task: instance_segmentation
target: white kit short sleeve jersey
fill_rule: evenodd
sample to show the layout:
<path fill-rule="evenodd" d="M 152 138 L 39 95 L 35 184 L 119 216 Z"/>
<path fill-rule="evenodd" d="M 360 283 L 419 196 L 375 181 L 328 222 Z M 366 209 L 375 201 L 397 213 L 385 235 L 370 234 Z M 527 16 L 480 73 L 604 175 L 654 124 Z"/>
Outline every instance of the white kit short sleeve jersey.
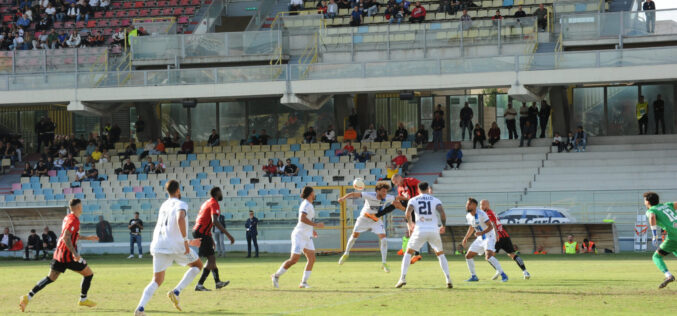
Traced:
<path fill-rule="evenodd" d="M 470 213 L 466 214 L 467 223 L 474 228 L 475 232 L 480 232 L 486 230 L 488 226 L 487 222 L 491 222 L 488 216 L 483 210 L 477 209 L 474 216 Z M 495 229 L 493 229 L 488 233 L 483 235 L 480 239 L 485 239 L 489 237 L 495 238 Z"/>
<path fill-rule="evenodd" d="M 308 200 L 304 199 L 301 203 L 299 207 L 298 222 L 294 230 L 295 233 L 300 233 L 308 236 L 312 236 L 314 228 L 310 225 L 301 222 L 301 215 L 305 213 L 307 218 L 312 221 L 313 221 L 315 217 L 315 213 L 313 205 Z"/>
<path fill-rule="evenodd" d="M 440 225 L 437 212 L 437 206 L 442 204 L 440 200 L 428 194 L 421 194 L 413 198 L 409 199 L 407 208 L 412 207 L 415 218 L 415 227 L 414 231 L 433 231 L 438 230 Z"/>
<path fill-rule="evenodd" d="M 188 204 L 176 198 L 170 198 L 161 205 L 150 248 L 151 254 L 159 253 L 160 254 L 183 254 L 185 251 L 184 240 L 179 228 L 178 221 L 180 214 L 180 210 L 185 210 L 185 232 L 189 233 L 189 222 L 187 214 L 188 210 Z"/>
<path fill-rule="evenodd" d="M 395 200 L 395 197 L 391 195 L 386 195 L 385 199 L 378 199 L 376 192 L 362 192 L 361 195 L 365 202 L 360 214 L 370 213 L 368 214 L 376 214 L 380 210 L 384 208 Z"/>

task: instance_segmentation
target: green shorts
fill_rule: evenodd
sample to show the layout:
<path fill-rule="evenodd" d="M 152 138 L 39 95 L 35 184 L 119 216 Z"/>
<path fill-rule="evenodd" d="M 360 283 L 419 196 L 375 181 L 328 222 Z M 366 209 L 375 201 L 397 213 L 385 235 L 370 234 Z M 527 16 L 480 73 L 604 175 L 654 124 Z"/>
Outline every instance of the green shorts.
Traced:
<path fill-rule="evenodd" d="M 676 238 L 672 238 L 672 239 L 668 236 L 661 244 L 659 247 L 662 250 L 668 253 L 673 253 L 677 251 L 677 240 Z"/>

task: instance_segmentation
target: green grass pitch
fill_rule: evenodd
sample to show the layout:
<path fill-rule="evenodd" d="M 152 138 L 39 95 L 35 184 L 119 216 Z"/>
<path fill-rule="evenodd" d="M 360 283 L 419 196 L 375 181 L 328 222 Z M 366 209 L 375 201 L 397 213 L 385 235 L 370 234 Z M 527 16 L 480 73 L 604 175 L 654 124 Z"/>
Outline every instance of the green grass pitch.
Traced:
<path fill-rule="evenodd" d="M 535 256 L 527 254 L 524 258 L 532 280 L 523 280 L 521 272 L 514 262 L 502 254 L 498 258 L 510 278 L 509 282 L 490 281 L 494 270 L 483 260 L 475 260 L 480 282 L 469 284 L 463 281 L 469 277 L 465 262 L 461 256 L 448 255 L 454 289 L 447 289 L 437 259 L 430 255 L 410 267 L 405 289 L 394 289 L 399 276 L 401 257 L 390 252 L 389 262 L 392 272 L 388 274 L 378 269 L 380 256 L 376 253 L 354 253 L 343 266 L 337 265 L 339 255 L 319 256 L 310 281 L 311 289 L 298 289 L 305 259 L 290 269 L 280 280 L 280 289 L 272 289 L 270 276 L 287 256 L 280 254 L 264 254 L 259 259 L 246 259 L 242 253 L 229 253 L 227 258 L 218 258 L 221 278 L 232 282 L 229 286 L 218 291 L 204 292 L 192 291 L 196 281 L 181 294 L 183 313 L 173 309 L 165 294 L 176 285 L 185 271 L 184 267 L 174 266 L 169 269 L 165 281 L 146 308 L 148 315 L 224 315 L 241 314 L 264 315 L 453 315 L 471 314 L 494 315 L 625 315 L 672 314 L 677 307 L 677 283 L 670 284 L 665 290 L 656 289 L 664 277 L 653 264 L 650 253 L 564 257 L 559 255 Z M 131 315 L 152 275 L 151 257 L 127 260 L 124 255 L 86 256 L 95 276 L 88 296 L 99 304 L 92 309 L 76 307 L 81 277 L 77 273 L 67 272 L 37 295 L 29 304 L 27 313 L 37 315 Z M 29 291 L 37 281 L 47 275 L 50 261 L 26 261 L 3 259 L 0 263 L 0 281 L 3 286 L 0 292 L 0 315 L 19 315 L 18 298 Z M 677 272 L 677 259 L 668 258 L 667 266 Z M 204 285 L 213 290 L 214 284 L 211 276 Z"/>

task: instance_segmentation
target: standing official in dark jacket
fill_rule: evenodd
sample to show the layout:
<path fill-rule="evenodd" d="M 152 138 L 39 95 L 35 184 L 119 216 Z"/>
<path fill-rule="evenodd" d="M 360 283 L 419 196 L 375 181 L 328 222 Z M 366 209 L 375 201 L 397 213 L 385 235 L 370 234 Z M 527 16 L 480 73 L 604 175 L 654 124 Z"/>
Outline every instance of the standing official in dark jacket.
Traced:
<path fill-rule="evenodd" d="M 29 235 L 27 243 L 25 247 L 25 256 L 24 260 L 30 260 L 29 257 L 29 252 L 32 250 L 36 251 L 35 252 L 35 260 L 39 260 L 40 249 L 41 251 L 42 249 L 42 241 L 39 235 L 38 236 L 35 229 L 31 229 L 31 234 Z"/>
<path fill-rule="evenodd" d="M 541 103 L 541 107 L 539 111 L 540 126 L 541 128 L 540 138 L 545 138 L 545 134 L 548 122 L 551 112 L 551 106 L 547 104 L 546 100 L 542 100 Z"/>
<path fill-rule="evenodd" d="M 255 217 L 253 211 L 249 211 L 249 217 L 245 224 L 246 232 L 246 236 L 248 248 L 248 253 L 247 258 L 251 257 L 251 248 L 253 242 L 255 249 L 255 257 L 259 257 L 259 249 L 257 241 L 257 233 L 258 218 Z"/>

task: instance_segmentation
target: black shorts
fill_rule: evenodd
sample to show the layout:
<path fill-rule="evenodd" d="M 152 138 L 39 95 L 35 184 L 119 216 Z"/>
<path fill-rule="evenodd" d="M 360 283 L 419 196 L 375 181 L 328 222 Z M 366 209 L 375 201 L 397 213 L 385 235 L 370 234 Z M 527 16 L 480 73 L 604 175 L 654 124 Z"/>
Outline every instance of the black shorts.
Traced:
<path fill-rule="evenodd" d="M 58 271 L 56 272 L 64 273 L 67 269 L 70 270 L 74 271 L 79 272 L 83 270 L 87 267 L 87 265 L 86 261 L 82 260 L 82 262 L 60 262 L 53 259 L 50 264 L 51 270 Z"/>
<path fill-rule="evenodd" d="M 501 238 L 496 242 L 495 247 L 496 253 L 498 253 L 501 249 L 505 251 L 507 253 L 514 253 L 515 251 L 510 237 L 503 237 L 505 238 Z"/>
<path fill-rule="evenodd" d="M 195 232 L 194 230 L 192 234 L 195 239 L 201 239 L 201 243 L 198 251 L 198 255 L 201 257 L 207 257 L 212 256 L 215 254 L 214 249 L 214 242 L 212 236 L 210 235 L 203 234 L 196 231 Z"/>

